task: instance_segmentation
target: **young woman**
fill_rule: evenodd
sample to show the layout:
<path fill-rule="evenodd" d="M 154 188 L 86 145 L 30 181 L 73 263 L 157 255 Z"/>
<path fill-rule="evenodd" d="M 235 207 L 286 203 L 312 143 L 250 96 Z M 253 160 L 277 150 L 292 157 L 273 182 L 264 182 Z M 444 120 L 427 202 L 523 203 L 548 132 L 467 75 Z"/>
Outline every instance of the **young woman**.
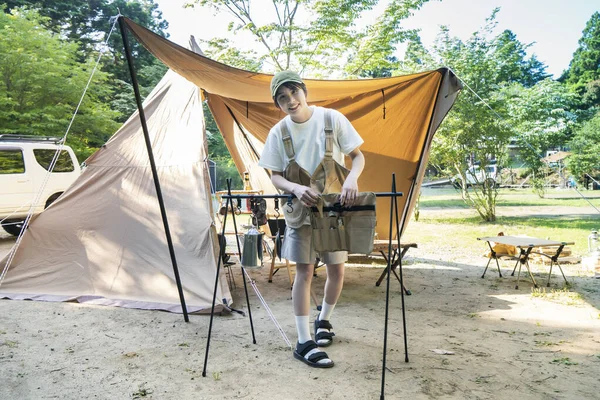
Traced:
<path fill-rule="evenodd" d="M 358 193 L 357 181 L 364 167 L 364 157 L 359 149 L 363 141 L 346 117 L 336 110 L 307 105 L 307 89 L 299 75 L 291 70 L 276 73 L 271 82 L 271 94 L 277 107 L 288 115 L 271 129 L 258 165 L 271 171 L 271 179 L 276 188 L 286 193 L 294 194 L 296 198 L 291 213 L 287 206 L 283 206 L 287 224 L 281 256 L 296 263 L 296 274 L 292 292 L 293 305 L 298 335 L 298 340 L 293 356 L 313 367 L 324 368 L 332 367 L 334 363 L 325 352 L 319 351 L 317 347 L 326 347 L 332 344 L 334 334 L 330 319 L 342 289 L 344 274 L 344 264 L 347 260 L 347 252 L 335 252 L 316 254 L 311 243 L 311 226 L 307 207 L 315 206 L 321 193 L 340 193 L 340 202 L 346 206 L 352 206 Z M 314 322 L 315 341 L 312 340 L 309 317 L 310 301 L 310 289 L 316 257 L 326 264 L 327 277 L 321 311 Z M 345 154 L 351 159 L 351 167 L 349 171 L 343 167 Z"/>

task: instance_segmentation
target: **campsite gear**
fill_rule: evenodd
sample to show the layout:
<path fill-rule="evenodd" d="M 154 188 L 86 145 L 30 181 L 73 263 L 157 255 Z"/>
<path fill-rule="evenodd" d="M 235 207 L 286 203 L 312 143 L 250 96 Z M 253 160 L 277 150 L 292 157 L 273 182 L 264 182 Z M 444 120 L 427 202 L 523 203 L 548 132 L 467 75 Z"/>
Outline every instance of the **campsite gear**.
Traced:
<path fill-rule="evenodd" d="M 277 226 L 277 231 L 275 236 L 275 240 L 276 254 L 280 261 L 281 261 L 282 236 L 281 230 L 279 224 L 279 219 L 280 215 L 279 208 L 279 199 L 275 197 L 274 204 L 275 208 L 274 209 L 276 213 L 275 215 L 275 219 Z"/>
<path fill-rule="evenodd" d="M 376 213 L 375 209 L 376 197 L 374 193 L 359 193 L 352 207 L 343 207 L 339 202 L 339 194 L 332 194 L 322 195 L 316 207 L 311 208 L 312 241 L 315 251 L 320 252 L 346 251 L 355 254 L 370 254 L 373 249 L 376 221 Z"/>
<path fill-rule="evenodd" d="M 532 251 L 534 250 L 551 260 L 547 283 L 547 287 L 549 287 L 552 274 L 552 270 L 554 265 L 558 267 L 566 284 L 569 284 L 558 260 L 565 246 L 573 245 L 575 242 L 566 242 L 543 239 L 532 237 L 504 236 L 496 236 L 494 237 L 480 237 L 478 240 L 486 241 L 491 251 L 492 256 L 488 261 L 481 277 L 483 278 L 492 259 L 495 260 L 498 268 L 499 276 L 502 277 L 499 266 L 498 259 L 502 257 L 511 257 L 507 255 L 496 254 L 492 247 L 491 243 L 500 243 L 515 246 L 519 251 L 519 255 L 512 257 L 516 262 L 512 275 L 513 276 L 518 266 L 517 282 L 515 288 L 518 289 L 521 270 L 521 265 L 525 266 L 534 286 L 538 287 L 534 277 L 531 272 L 529 265 L 529 261 Z M 543 253 L 539 250 L 543 248 L 547 249 Z"/>
<path fill-rule="evenodd" d="M 312 350 L 318 348 L 317 344 L 312 340 L 310 340 L 302 344 L 297 343 L 296 348 L 293 353 L 294 357 L 312 367 L 319 368 L 330 368 L 334 366 L 334 362 L 332 361 L 328 363 L 319 363 L 320 360 L 329 359 L 327 353 L 321 351 L 315 352 L 307 358 L 305 356 Z"/>
<path fill-rule="evenodd" d="M 259 232 L 254 226 L 248 230 L 244 236 L 241 261 L 242 266 L 247 269 L 260 268 L 262 267 L 263 242 L 263 234 Z"/>
<path fill-rule="evenodd" d="M 252 189 L 250 182 L 249 172 L 247 171 L 245 172 L 244 173 L 244 190 L 247 191 L 251 191 Z"/>
<path fill-rule="evenodd" d="M 330 322 L 326 320 L 319 320 L 318 315 L 314 322 L 314 327 L 315 341 L 319 347 L 327 347 L 331 345 L 333 341 L 333 337 L 335 334 L 332 330 L 333 328 Z M 329 332 L 322 331 L 318 333 L 318 329 L 327 329 Z M 326 342 L 319 343 L 324 340 Z"/>
<path fill-rule="evenodd" d="M 448 67 L 416 74 L 378 79 L 340 80 L 336 81 L 304 79 L 312 103 L 342 111 L 365 141 L 361 148 L 367 159 L 366 167 L 358 182 L 361 190 L 376 191 L 387 186 L 392 172 L 398 171 L 398 191 L 407 194 L 397 203 L 401 213 L 400 230 L 406 230 L 427 165 L 428 154 L 434 134 L 456 99 L 462 84 Z M 265 193 L 275 193 L 268 172 L 255 165 L 261 144 L 266 140 L 270 129 L 282 118 L 282 112 L 274 106 L 269 86 L 273 75 L 257 73 L 249 74 L 192 53 L 128 19 L 122 18 L 126 28 L 166 65 L 189 80 L 189 84 L 202 88 L 202 94 L 219 127 L 234 162 L 241 174 L 247 169 L 250 173 L 254 189 L 263 189 Z M 378 237 L 387 239 L 387 223 L 385 215 L 378 215 Z M 385 198 L 378 206 L 390 206 Z"/>
<path fill-rule="evenodd" d="M 599 240 L 599 238 L 597 230 L 592 230 L 592 232 L 588 237 L 588 252 L 591 253 L 600 251 Z"/>
<path fill-rule="evenodd" d="M 242 175 L 244 176 L 243 181 L 244 179 L 244 191 L 251 191 L 252 189 L 250 183 L 249 177 L 249 173 L 247 171 Z M 252 212 L 252 207 L 251 200 L 253 199 L 246 199 L 246 208 L 248 212 Z"/>
<path fill-rule="evenodd" d="M 250 209 L 252 213 L 252 224 L 256 226 L 262 226 L 267 224 L 267 214 L 266 216 L 267 207 L 266 200 L 261 198 L 251 198 L 247 200 L 250 205 Z"/>
<path fill-rule="evenodd" d="M 298 165 L 295 159 L 295 153 L 290 133 L 285 121 L 281 126 L 283 144 L 286 154 L 289 159 L 289 163 L 286 167 L 283 175 L 289 181 L 309 187 L 318 193 L 327 194 L 327 193 L 340 192 L 344 182 L 350 171 L 336 162 L 333 158 L 333 148 L 334 140 L 332 122 L 331 110 L 325 109 L 324 117 L 325 119 L 325 152 L 324 157 L 311 176 L 307 171 Z M 284 210 L 284 215 L 288 226 L 296 228 L 309 223 L 309 210 L 301 204 L 300 199 L 294 198 L 291 203 L 291 206 Z"/>

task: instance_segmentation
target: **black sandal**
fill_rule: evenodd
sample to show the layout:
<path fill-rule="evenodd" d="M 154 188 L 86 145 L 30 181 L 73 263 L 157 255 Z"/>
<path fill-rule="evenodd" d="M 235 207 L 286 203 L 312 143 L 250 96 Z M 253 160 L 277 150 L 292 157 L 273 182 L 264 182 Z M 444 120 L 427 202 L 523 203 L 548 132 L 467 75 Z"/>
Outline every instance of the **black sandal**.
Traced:
<path fill-rule="evenodd" d="M 319 347 L 327 347 L 331 345 L 333 341 L 333 336 L 335 336 L 335 333 L 330 331 L 334 328 L 328 320 L 321 320 L 317 317 L 314 323 L 315 341 Z M 322 331 L 318 333 L 318 329 L 327 329 L 329 332 Z M 321 340 L 325 340 L 327 342 L 320 343 Z"/>
<path fill-rule="evenodd" d="M 328 356 L 325 352 L 320 351 L 314 352 L 309 356 L 305 357 L 311 350 L 318 348 L 317 344 L 311 340 L 301 344 L 297 342 L 296 348 L 293 353 L 294 357 L 300 360 L 308 365 L 312 367 L 319 368 L 330 368 L 334 366 L 334 362 L 330 360 Z M 328 359 L 331 361 L 327 363 L 319 363 L 320 360 L 324 360 Z"/>

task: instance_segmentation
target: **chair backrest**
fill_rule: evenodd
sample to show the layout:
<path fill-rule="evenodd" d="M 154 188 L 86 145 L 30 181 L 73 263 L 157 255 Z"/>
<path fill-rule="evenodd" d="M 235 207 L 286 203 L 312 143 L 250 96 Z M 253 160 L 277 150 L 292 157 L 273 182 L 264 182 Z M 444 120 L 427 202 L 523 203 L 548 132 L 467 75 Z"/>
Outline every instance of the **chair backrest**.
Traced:
<path fill-rule="evenodd" d="M 278 230 L 279 230 L 281 235 L 283 235 L 285 231 L 286 226 L 285 219 L 283 218 L 273 219 L 275 218 L 270 218 L 269 217 L 268 222 L 269 229 L 272 235 L 276 235 Z"/>
<path fill-rule="evenodd" d="M 227 242 L 225 237 L 221 234 L 217 234 L 218 238 L 219 245 L 220 251 L 220 255 L 222 258 L 223 263 L 227 263 L 231 256 L 226 254 L 226 248 Z"/>

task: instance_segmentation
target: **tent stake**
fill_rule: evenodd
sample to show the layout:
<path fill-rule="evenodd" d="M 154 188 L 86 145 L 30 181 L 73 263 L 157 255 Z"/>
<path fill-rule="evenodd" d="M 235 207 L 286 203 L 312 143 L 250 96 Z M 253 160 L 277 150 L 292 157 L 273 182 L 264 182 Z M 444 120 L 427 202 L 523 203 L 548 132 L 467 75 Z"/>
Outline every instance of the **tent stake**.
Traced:
<path fill-rule="evenodd" d="M 154 182 L 160 209 L 169 251 L 177 286 L 185 322 L 189 322 L 189 318 L 186 305 L 177 264 L 173 245 L 162 194 L 150 140 L 137 79 L 129 45 L 127 39 L 126 31 L 122 16 L 119 16 L 118 20 L 123 42 L 135 96 L 136 101 L 146 144 Z"/>

